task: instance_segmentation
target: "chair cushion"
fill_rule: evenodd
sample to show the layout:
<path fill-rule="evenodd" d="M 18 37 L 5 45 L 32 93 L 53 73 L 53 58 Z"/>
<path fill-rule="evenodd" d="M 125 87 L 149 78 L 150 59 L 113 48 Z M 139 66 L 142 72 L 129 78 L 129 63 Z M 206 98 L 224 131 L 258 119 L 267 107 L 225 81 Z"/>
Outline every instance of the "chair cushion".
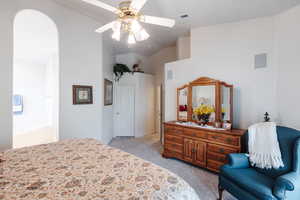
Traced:
<path fill-rule="evenodd" d="M 277 126 L 277 134 L 280 147 L 282 156 L 283 164 L 284 162 L 284 167 L 283 167 L 279 169 L 265 169 L 255 168 L 258 172 L 262 173 L 272 178 L 275 178 L 291 171 L 292 169 L 293 160 L 294 152 L 294 146 L 295 142 L 300 136 L 300 131 L 293 129 L 285 127 Z M 245 144 L 248 144 L 248 133 L 246 133 L 245 136 Z M 245 146 L 248 147 L 248 145 Z M 247 151 L 248 153 L 248 148 Z"/>
<path fill-rule="evenodd" d="M 258 199 L 263 200 L 276 200 L 277 198 L 273 196 L 272 190 L 275 180 L 265 175 L 258 172 L 254 169 L 252 168 L 240 169 L 236 169 L 224 166 L 221 169 L 221 175 L 225 177 L 230 180 L 243 189 L 247 191 L 257 197 Z"/>

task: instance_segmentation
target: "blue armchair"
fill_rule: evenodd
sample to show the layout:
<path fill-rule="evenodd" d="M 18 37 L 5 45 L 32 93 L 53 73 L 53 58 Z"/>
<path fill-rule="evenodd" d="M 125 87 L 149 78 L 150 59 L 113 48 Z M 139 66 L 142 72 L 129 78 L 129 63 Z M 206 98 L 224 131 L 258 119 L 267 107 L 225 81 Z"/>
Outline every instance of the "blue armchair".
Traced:
<path fill-rule="evenodd" d="M 221 167 L 221 170 L 219 176 L 219 200 L 222 200 L 222 194 L 225 189 L 227 191 L 240 200 L 300 200 L 300 131 L 285 127 L 277 127 L 278 139 L 280 146 L 283 161 L 285 166 L 279 169 L 271 169 L 269 170 L 256 168 L 251 166 L 247 157 L 246 154 L 229 154 L 228 159 L 229 163 Z M 247 142 L 248 138 L 246 133 L 245 139 L 245 143 L 248 144 Z"/>

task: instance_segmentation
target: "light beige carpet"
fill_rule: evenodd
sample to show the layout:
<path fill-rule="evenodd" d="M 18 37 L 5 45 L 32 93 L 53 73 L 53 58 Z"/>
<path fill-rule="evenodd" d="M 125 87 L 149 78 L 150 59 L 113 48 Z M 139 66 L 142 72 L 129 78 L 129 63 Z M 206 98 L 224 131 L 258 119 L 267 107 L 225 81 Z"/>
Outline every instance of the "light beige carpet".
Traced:
<path fill-rule="evenodd" d="M 175 159 L 166 159 L 161 156 L 162 146 L 159 141 L 159 137 L 156 135 L 136 139 L 131 137 L 120 137 L 116 138 L 111 142 L 110 146 L 117 148 L 129 153 L 133 154 L 137 156 L 160 166 L 167 169 L 183 178 L 187 182 L 193 187 L 198 194 L 201 200 L 216 200 L 218 196 L 217 188 L 218 182 L 218 178 L 216 174 L 207 171 L 202 169 Z M 224 192 L 224 200 L 234 200 L 236 199 L 229 194 L 230 193 Z"/>

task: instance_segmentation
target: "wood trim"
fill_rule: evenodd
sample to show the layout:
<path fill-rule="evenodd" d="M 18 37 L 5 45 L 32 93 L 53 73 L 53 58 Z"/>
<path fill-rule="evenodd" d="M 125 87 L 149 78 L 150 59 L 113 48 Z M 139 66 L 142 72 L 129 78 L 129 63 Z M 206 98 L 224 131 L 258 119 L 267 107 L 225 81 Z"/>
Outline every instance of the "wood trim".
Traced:
<path fill-rule="evenodd" d="M 176 107 L 177 115 L 177 120 L 180 121 L 187 121 L 189 120 L 188 118 L 189 108 L 188 104 L 189 106 L 189 92 L 190 94 L 189 89 L 189 85 L 187 84 L 181 87 L 177 88 L 177 109 Z M 187 110 L 187 120 L 183 120 L 179 119 L 179 94 L 180 90 L 184 89 L 186 88 L 188 89 L 188 93 L 187 98 L 188 98 L 187 102 L 188 106 L 187 104 L 188 107 Z"/>
<path fill-rule="evenodd" d="M 233 124 L 233 92 L 234 88 L 233 85 L 228 84 L 224 82 L 221 82 L 221 87 L 223 86 L 229 88 L 230 90 L 230 118 L 229 123 Z M 222 99 L 222 95 L 221 96 L 221 104 L 223 100 Z M 221 109 L 220 114 L 222 111 Z M 222 93 L 222 92 L 221 90 L 221 95 Z"/>
<path fill-rule="evenodd" d="M 231 135 L 241 136 L 244 135 L 244 134 L 246 130 L 242 129 L 238 129 L 224 130 L 214 130 L 198 127 L 194 127 L 182 125 L 176 123 L 176 121 L 173 121 L 169 122 L 165 122 L 163 123 L 169 127 L 172 126 L 182 129 L 182 132 L 184 128 L 191 129 L 201 130 L 206 132 L 219 133 Z"/>
<path fill-rule="evenodd" d="M 230 88 L 230 105 L 231 103 L 230 112 L 230 119 L 229 123 L 233 124 L 233 85 L 227 83 L 223 81 L 221 81 L 207 77 L 201 77 L 189 83 L 188 88 L 189 88 L 188 93 L 188 121 L 196 121 L 192 119 L 193 113 L 192 102 L 193 92 L 192 88 L 195 86 L 203 86 L 214 85 L 215 87 L 215 122 L 223 122 L 222 121 L 222 104 L 221 106 L 222 100 L 222 86 L 224 86 L 228 88 Z M 178 111 L 177 113 L 177 121 L 178 119 Z M 178 98 L 177 96 L 177 100 L 178 102 Z"/>
<path fill-rule="evenodd" d="M 218 80 L 213 79 L 208 77 L 201 77 L 197 79 L 191 82 L 190 81 L 190 85 L 210 85 L 215 84 Z"/>
<path fill-rule="evenodd" d="M 193 86 L 189 85 L 188 90 L 188 121 L 192 121 L 192 116 L 193 112 L 192 108 L 193 110 L 192 105 L 192 87 Z"/>
<path fill-rule="evenodd" d="M 104 106 L 108 106 L 113 105 L 114 92 L 113 91 L 114 88 L 113 87 L 114 87 L 113 82 L 107 79 L 104 79 L 104 102 Z M 106 93 L 107 95 L 106 91 L 107 87 L 110 83 L 112 85 L 112 102 L 111 103 L 107 103 L 105 100 L 106 100 Z"/>
<path fill-rule="evenodd" d="M 218 81 L 216 83 L 215 91 L 216 89 L 215 96 L 215 121 L 217 122 L 221 122 L 221 95 L 222 97 L 221 92 L 221 83 L 222 82 Z"/>

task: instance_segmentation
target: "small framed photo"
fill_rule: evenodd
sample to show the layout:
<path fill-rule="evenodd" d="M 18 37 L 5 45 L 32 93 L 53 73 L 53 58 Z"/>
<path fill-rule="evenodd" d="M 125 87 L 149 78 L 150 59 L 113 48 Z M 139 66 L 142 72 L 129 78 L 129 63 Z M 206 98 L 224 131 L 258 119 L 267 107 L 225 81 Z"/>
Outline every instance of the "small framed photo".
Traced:
<path fill-rule="evenodd" d="M 113 82 L 107 79 L 105 79 L 104 82 L 104 105 L 107 106 L 113 105 Z"/>
<path fill-rule="evenodd" d="M 93 87 L 91 86 L 73 85 L 73 105 L 88 104 L 93 104 Z"/>
<path fill-rule="evenodd" d="M 223 127 L 221 128 L 224 128 L 226 130 L 231 130 L 232 128 L 232 124 L 230 123 L 225 122 L 227 123 L 223 123 Z"/>

